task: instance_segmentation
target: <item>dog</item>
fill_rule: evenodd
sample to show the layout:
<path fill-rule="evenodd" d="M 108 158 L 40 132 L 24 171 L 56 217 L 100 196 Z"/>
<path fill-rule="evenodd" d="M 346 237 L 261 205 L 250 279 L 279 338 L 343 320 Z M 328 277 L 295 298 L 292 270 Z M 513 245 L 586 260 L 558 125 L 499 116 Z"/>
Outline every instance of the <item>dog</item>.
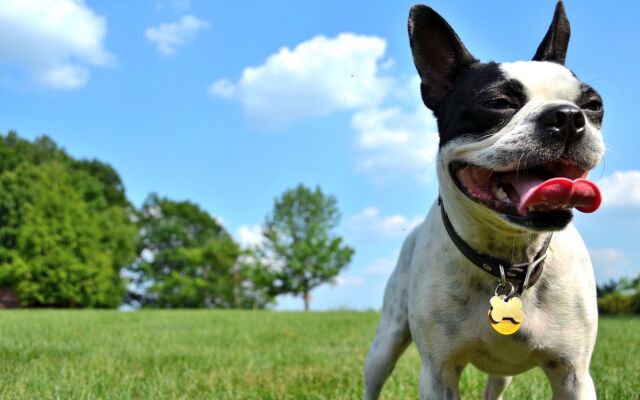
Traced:
<path fill-rule="evenodd" d="M 602 99 L 595 89 L 578 79 L 564 64 L 571 30 L 562 1 L 558 1 L 550 27 L 531 61 L 505 63 L 481 62 L 472 56 L 450 25 L 432 9 L 423 5 L 412 6 L 408 23 L 411 51 L 421 82 L 422 100 L 438 121 L 439 140 L 437 171 L 440 195 L 423 223 L 411 232 L 402 247 L 397 264 L 387 283 L 379 326 L 365 363 L 365 399 L 376 399 L 399 357 L 412 341 L 421 355 L 420 399 L 458 399 L 461 374 L 468 363 L 488 374 L 484 399 L 499 399 L 515 375 L 540 366 L 550 382 L 554 399 L 595 399 L 595 387 L 588 370 L 596 338 L 598 318 L 593 270 L 585 243 L 571 222 L 574 208 L 585 213 L 595 211 L 601 202 L 599 188 L 585 177 L 603 158 L 604 146 L 600 129 L 603 116 Z"/>

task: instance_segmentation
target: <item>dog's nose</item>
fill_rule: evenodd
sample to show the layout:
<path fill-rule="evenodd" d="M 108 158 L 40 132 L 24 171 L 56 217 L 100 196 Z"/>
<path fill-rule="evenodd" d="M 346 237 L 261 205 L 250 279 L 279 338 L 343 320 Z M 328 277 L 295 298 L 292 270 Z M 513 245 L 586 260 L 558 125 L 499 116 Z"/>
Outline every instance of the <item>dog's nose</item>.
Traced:
<path fill-rule="evenodd" d="M 571 105 L 558 105 L 560 106 L 555 106 L 543 112 L 541 116 L 541 122 L 555 134 L 553 135 L 559 135 L 565 142 L 574 142 L 582 138 L 585 132 L 585 119 L 584 115 L 580 109 Z"/>

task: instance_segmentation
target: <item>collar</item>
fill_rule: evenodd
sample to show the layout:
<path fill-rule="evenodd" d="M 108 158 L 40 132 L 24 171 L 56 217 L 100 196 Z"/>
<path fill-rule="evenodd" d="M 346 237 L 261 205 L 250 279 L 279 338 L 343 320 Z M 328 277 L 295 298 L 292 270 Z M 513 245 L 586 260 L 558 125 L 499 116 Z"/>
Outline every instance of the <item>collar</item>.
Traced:
<path fill-rule="evenodd" d="M 442 199 L 439 197 L 438 202 L 441 212 L 444 225 L 447 232 L 452 241 L 463 255 L 476 266 L 496 277 L 502 282 L 506 279 L 510 279 L 517 282 L 516 289 L 520 294 L 527 288 L 535 284 L 541 276 L 545 259 L 552 235 L 546 240 L 542 248 L 537 254 L 533 261 L 525 263 L 516 264 L 512 264 L 503 260 L 479 253 L 467 244 L 457 233 L 451 223 L 442 203 Z"/>

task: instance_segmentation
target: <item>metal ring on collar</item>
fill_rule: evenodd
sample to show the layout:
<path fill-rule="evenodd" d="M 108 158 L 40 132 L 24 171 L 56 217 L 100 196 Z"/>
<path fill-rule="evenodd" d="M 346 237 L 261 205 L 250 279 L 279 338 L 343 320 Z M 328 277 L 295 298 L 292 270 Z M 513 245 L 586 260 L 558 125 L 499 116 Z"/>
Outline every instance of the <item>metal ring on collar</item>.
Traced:
<path fill-rule="evenodd" d="M 510 282 L 506 281 L 505 284 L 501 283 L 496 287 L 494 294 L 495 296 L 499 296 L 501 291 L 501 289 L 509 288 L 509 291 L 507 295 L 506 293 L 506 297 L 505 300 L 509 299 L 514 295 L 515 289 L 514 285 Z"/>

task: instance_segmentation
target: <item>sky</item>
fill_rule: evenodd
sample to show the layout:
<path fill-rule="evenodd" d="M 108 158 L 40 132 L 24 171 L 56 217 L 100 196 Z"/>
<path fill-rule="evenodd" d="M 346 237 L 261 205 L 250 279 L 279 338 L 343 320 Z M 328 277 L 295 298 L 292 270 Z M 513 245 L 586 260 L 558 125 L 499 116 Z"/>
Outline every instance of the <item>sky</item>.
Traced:
<path fill-rule="evenodd" d="M 312 309 L 380 308 L 385 284 L 406 234 L 424 218 L 438 191 L 433 162 L 438 142 L 435 120 L 419 99 L 418 81 L 407 38 L 407 17 L 412 1 L 242 1 L 153 0 L 143 1 L 3 0 L 0 4 L 0 134 L 13 130 L 30 140 L 46 133 L 75 157 L 96 158 L 111 164 L 121 175 L 129 198 L 139 206 L 151 191 L 176 200 L 192 200 L 215 216 L 246 247 L 259 243 L 260 227 L 278 195 L 302 182 L 337 197 L 342 216 L 338 232 L 356 251 L 356 256 L 334 284 L 326 284 L 312 292 Z M 591 253 L 597 282 L 640 274 L 640 158 L 640 136 L 634 130 L 640 84 L 637 68 L 640 62 L 639 25 L 640 1 L 566 0 L 565 5 L 573 29 L 566 65 L 601 93 L 605 105 L 604 136 L 607 147 L 605 160 L 591 175 L 603 192 L 604 204 L 595 214 L 577 215 L 575 221 Z M 428 3 L 447 19 L 477 59 L 501 61 L 530 60 L 549 25 L 555 2 L 454 1 L 434 0 Z M 302 299 L 280 297 L 276 309 L 302 309 Z"/>

